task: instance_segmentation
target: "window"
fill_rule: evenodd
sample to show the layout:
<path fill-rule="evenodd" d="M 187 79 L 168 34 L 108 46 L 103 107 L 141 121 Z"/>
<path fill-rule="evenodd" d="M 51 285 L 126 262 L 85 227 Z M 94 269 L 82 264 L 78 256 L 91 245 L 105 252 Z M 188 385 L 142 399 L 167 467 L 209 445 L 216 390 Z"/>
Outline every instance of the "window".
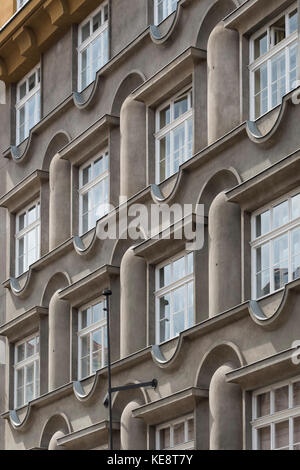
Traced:
<path fill-rule="evenodd" d="M 254 36 L 251 42 L 251 55 L 250 76 L 251 98 L 251 119 L 255 120 L 281 103 L 282 97 L 296 87 L 298 60 L 298 13 L 294 6 Z"/>
<path fill-rule="evenodd" d="M 300 379 L 298 378 L 273 386 L 273 387 L 257 391 L 253 395 L 253 419 L 252 423 L 253 435 L 253 449 L 258 450 L 300 450 Z"/>
<path fill-rule="evenodd" d="M 16 275 L 19 276 L 28 270 L 29 266 L 35 262 L 40 256 L 40 202 L 34 202 L 30 206 L 19 213 L 16 218 Z"/>
<path fill-rule="evenodd" d="M 158 426 L 156 432 L 156 449 L 159 450 L 173 449 L 178 450 L 190 450 L 194 449 L 194 420 L 193 416 L 188 416 L 164 425 Z"/>
<path fill-rule="evenodd" d="M 253 270 L 252 286 L 253 284 L 252 294 L 253 298 L 260 298 L 283 288 L 285 284 L 300 277 L 300 194 L 297 193 L 287 198 L 278 201 L 267 208 L 254 214 L 252 218 L 252 261 Z"/>
<path fill-rule="evenodd" d="M 154 10 L 155 24 L 157 25 L 161 23 L 161 22 L 175 11 L 177 7 L 177 2 L 180 0 L 154 0 Z"/>
<path fill-rule="evenodd" d="M 104 303 L 102 301 L 81 309 L 79 313 L 79 326 L 78 337 L 79 341 L 78 348 L 79 353 L 78 370 L 79 380 L 86 378 L 107 365 L 107 321 Z"/>
<path fill-rule="evenodd" d="M 80 233 L 81 235 L 87 232 L 91 229 L 96 226 L 96 222 L 108 212 L 109 208 L 109 159 L 108 152 L 106 151 L 94 160 L 88 162 L 80 168 L 79 186 L 80 204 Z"/>
<path fill-rule="evenodd" d="M 155 136 L 156 142 L 156 180 L 157 184 L 178 172 L 180 165 L 192 157 L 193 147 L 193 122 L 192 99 L 192 91 L 187 91 L 159 108 L 156 113 L 156 132 Z"/>
<path fill-rule="evenodd" d="M 21 9 L 26 3 L 28 3 L 29 0 L 17 0 L 17 10 Z"/>
<path fill-rule="evenodd" d="M 96 72 L 108 62 L 108 4 L 106 3 L 88 17 L 79 27 L 79 42 L 78 46 L 79 62 L 79 75 L 78 79 L 80 92 L 95 80 Z"/>
<path fill-rule="evenodd" d="M 29 73 L 17 86 L 16 109 L 16 123 L 17 130 L 16 134 L 17 144 L 19 144 L 27 138 L 31 129 L 39 122 L 40 118 L 40 66 L 37 66 L 34 70 Z"/>
<path fill-rule="evenodd" d="M 20 342 L 15 345 L 14 371 L 15 377 L 14 381 L 15 383 L 15 408 L 20 408 L 34 399 L 39 396 L 39 335 L 34 335 Z"/>
<path fill-rule="evenodd" d="M 157 343 L 163 342 L 175 337 L 185 330 L 194 325 L 194 269 L 193 252 L 179 257 L 157 267 L 156 272 L 156 339 Z"/>

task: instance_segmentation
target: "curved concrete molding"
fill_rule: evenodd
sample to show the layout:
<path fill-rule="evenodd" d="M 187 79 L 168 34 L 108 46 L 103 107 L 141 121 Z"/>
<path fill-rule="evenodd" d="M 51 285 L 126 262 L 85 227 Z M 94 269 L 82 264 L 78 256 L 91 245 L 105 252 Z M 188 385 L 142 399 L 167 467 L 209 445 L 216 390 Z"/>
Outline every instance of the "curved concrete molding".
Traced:
<path fill-rule="evenodd" d="M 97 73 L 90 93 L 87 99 L 84 98 L 83 92 L 73 92 L 73 101 L 75 106 L 79 109 L 85 109 L 89 107 L 92 103 L 95 95 L 101 82 L 103 81 L 103 77 L 100 76 L 102 69 L 99 69 Z"/>
<path fill-rule="evenodd" d="M 286 285 L 284 289 L 280 303 L 278 307 L 271 317 L 267 317 L 261 308 L 258 302 L 254 300 L 250 301 L 248 307 L 250 316 L 256 324 L 265 328 L 271 330 L 278 327 L 278 325 L 285 321 L 291 309 L 291 301 L 296 291 L 300 291 L 300 281 L 299 279 Z"/>
<path fill-rule="evenodd" d="M 159 26 L 154 25 L 150 25 L 150 37 L 153 43 L 160 45 L 164 44 L 171 36 L 173 33 L 180 19 L 181 12 L 181 8 L 189 4 L 191 0 L 179 0 L 178 2 L 173 20 L 167 32 L 163 35 L 162 36 L 160 30 Z"/>
<path fill-rule="evenodd" d="M 84 390 L 81 382 L 77 381 L 73 382 L 73 390 L 74 394 L 78 401 L 83 402 L 90 400 L 93 396 L 96 390 L 99 380 L 99 376 L 97 372 L 96 374 L 92 386 L 89 392 L 87 394 Z"/>
<path fill-rule="evenodd" d="M 81 256 L 85 256 L 89 254 L 89 253 L 93 247 L 97 237 L 96 236 L 96 226 L 93 230 L 93 236 L 91 241 L 88 246 L 85 246 L 84 243 L 82 239 L 82 237 L 76 236 L 73 238 L 73 242 L 74 248 L 77 254 Z"/>
<path fill-rule="evenodd" d="M 15 296 L 20 297 L 24 296 L 27 289 L 27 287 L 30 281 L 32 272 L 31 268 L 29 268 L 28 272 L 27 270 L 25 281 L 23 287 L 20 284 L 19 280 L 13 277 L 10 278 L 9 281 L 10 288 L 12 292 Z"/>
<path fill-rule="evenodd" d="M 13 410 L 9 411 L 9 419 L 10 423 L 14 429 L 20 429 L 25 426 L 29 418 L 31 408 L 30 404 L 28 404 L 25 417 L 24 418 L 21 422 L 19 418 L 19 417 L 16 411 L 17 410 Z"/>
<path fill-rule="evenodd" d="M 171 191 L 168 196 L 165 197 L 162 193 L 160 187 L 156 184 L 151 184 L 150 187 L 151 192 L 151 196 L 153 200 L 156 204 L 168 203 L 169 202 L 174 198 L 179 187 L 182 181 L 185 171 L 184 169 L 179 169 L 177 176 L 176 181 Z"/>
<path fill-rule="evenodd" d="M 34 134 L 34 128 L 32 128 L 27 139 L 26 145 L 22 153 L 20 153 L 20 149 L 19 146 L 13 146 L 13 145 L 10 147 L 8 155 L 10 154 L 12 159 L 16 162 L 21 162 L 25 160 L 27 156 Z"/>
<path fill-rule="evenodd" d="M 171 368 L 175 366 L 180 354 L 183 350 L 185 341 L 186 339 L 184 333 L 186 332 L 181 332 L 178 339 L 177 345 L 175 351 L 173 355 L 170 359 L 167 360 L 161 350 L 161 347 L 158 345 L 153 345 L 152 348 L 151 352 L 154 363 L 159 367 L 163 369 L 167 368 Z"/>
<path fill-rule="evenodd" d="M 250 140 L 255 143 L 260 144 L 268 144 L 272 143 L 272 139 L 278 130 L 285 117 L 289 104 L 292 104 L 292 99 L 294 94 L 297 90 L 292 90 L 294 91 L 284 97 L 281 104 L 280 111 L 276 120 L 273 126 L 270 131 L 266 135 L 262 135 L 255 121 L 246 121 L 246 128 L 247 134 Z"/>

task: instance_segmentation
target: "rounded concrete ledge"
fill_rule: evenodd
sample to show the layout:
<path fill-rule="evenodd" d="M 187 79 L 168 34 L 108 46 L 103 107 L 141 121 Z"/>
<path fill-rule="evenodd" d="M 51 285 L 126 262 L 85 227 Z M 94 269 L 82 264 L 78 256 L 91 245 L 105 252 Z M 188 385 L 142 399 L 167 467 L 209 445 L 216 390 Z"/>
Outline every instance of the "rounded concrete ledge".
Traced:
<path fill-rule="evenodd" d="M 246 121 L 246 127 L 247 135 L 251 141 L 257 144 L 262 144 L 269 145 L 273 143 L 273 138 L 279 129 L 286 115 L 288 107 L 293 104 L 293 96 L 300 89 L 296 89 L 291 92 L 283 97 L 278 116 L 275 122 L 270 131 L 263 135 L 259 129 L 255 121 Z"/>
<path fill-rule="evenodd" d="M 179 0 L 178 2 L 173 20 L 169 28 L 166 33 L 162 34 L 161 32 L 161 28 L 159 26 L 153 25 L 150 26 L 150 37 L 153 43 L 160 45 L 164 44 L 171 36 L 173 33 L 180 19 L 181 13 L 181 8 L 187 5 L 192 1 L 190 0 Z"/>
<path fill-rule="evenodd" d="M 164 196 L 161 191 L 160 187 L 156 184 L 151 184 L 150 187 L 151 192 L 151 196 L 154 202 L 157 204 L 165 203 L 165 204 L 169 202 L 174 198 L 181 183 L 185 173 L 184 169 L 179 169 L 176 179 L 175 183 L 170 192 L 167 196 Z"/>
<path fill-rule="evenodd" d="M 18 415 L 16 410 L 13 410 L 9 411 L 9 419 L 10 423 L 14 429 L 18 430 L 24 427 L 28 421 L 31 409 L 30 403 L 29 405 L 28 403 L 25 416 L 22 421 L 20 419 Z"/>
<path fill-rule="evenodd" d="M 186 342 L 185 334 L 185 331 L 180 333 L 176 347 L 174 352 L 170 359 L 166 359 L 161 349 L 161 346 L 157 345 L 153 345 L 152 348 L 151 352 L 153 360 L 156 365 L 162 369 L 171 368 L 175 366 L 179 357 L 184 350 L 184 346 Z"/>
<path fill-rule="evenodd" d="M 74 394 L 78 401 L 83 402 L 89 401 L 93 396 L 94 395 L 97 388 L 97 386 L 99 382 L 99 377 L 98 373 L 95 374 L 94 380 L 90 389 L 87 393 L 82 386 L 82 382 L 78 381 L 73 382 L 73 390 Z"/>
<path fill-rule="evenodd" d="M 74 248 L 76 252 L 79 256 L 84 256 L 88 255 L 93 247 L 97 237 L 96 236 L 96 226 L 93 230 L 93 235 L 91 240 L 89 244 L 86 247 L 82 239 L 82 237 L 76 236 L 73 238 L 73 242 Z"/>
<path fill-rule="evenodd" d="M 10 147 L 8 155 L 10 154 L 12 159 L 16 162 L 19 163 L 24 161 L 28 154 L 30 146 L 31 148 L 31 143 L 33 139 L 34 133 L 34 129 L 33 127 L 30 131 L 28 138 L 26 139 L 26 144 L 24 149 L 21 153 L 20 150 L 20 146 L 12 146 Z M 22 144 L 23 143 L 19 144 L 22 145 Z"/>
<path fill-rule="evenodd" d="M 286 285 L 282 294 L 282 298 L 280 302 L 278 307 L 272 315 L 268 317 L 260 306 L 258 301 L 253 300 L 249 302 L 249 313 L 253 321 L 260 326 L 267 329 L 272 330 L 276 328 L 287 319 L 287 317 L 290 311 L 290 303 L 293 301 L 295 292 L 300 292 L 300 281 L 299 279 Z"/>
<path fill-rule="evenodd" d="M 81 110 L 81 109 L 85 109 L 89 107 L 92 103 L 101 81 L 104 79 L 100 76 L 102 69 L 101 69 L 97 71 L 95 80 L 94 81 L 89 95 L 85 100 L 84 96 L 84 92 L 73 92 L 73 100 L 75 107 Z"/>
<path fill-rule="evenodd" d="M 19 281 L 19 280 L 13 277 L 10 278 L 9 281 L 10 288 L 13 294 L 18 297 L 22 297 L 25 296 L 27 288 L 31 279 L 32 271 L 30 267 L 28 271 L 27 270 L 25 281 L 23 286 L 22 287 Z"/>

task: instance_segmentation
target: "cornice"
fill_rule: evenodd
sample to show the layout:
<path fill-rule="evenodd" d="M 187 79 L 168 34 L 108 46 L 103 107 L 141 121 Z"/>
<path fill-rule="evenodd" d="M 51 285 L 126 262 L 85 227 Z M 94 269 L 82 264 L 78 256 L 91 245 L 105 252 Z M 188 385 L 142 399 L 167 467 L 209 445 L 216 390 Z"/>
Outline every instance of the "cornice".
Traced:
<path fill-rule="evenodd" d="M 91 126 L 66 145 L 59 153 L 61 158 L 71 161 L 74 165 L 80 165 L 88 156 L 98 150 L 109 137 L 109 130 L 119 126 L 120 119 L 116 116 L 104 115 Z"/>
<path fill-rule="evenodd" d="M 36 306 L 16 317 L 0 327 L 0 336 L 8 337 L 10 341 L 16 341 L 19 337 L 19 335 L 24 337 L 24 331 L 26 331 L 26 327 L 30 324 L 30 327 L 37 324 L 40 318 L 48 314 L 48 309 L 44 307 Z"/>
<path fill-rule="evenodd" d="M 132 412 L 133 417 L 142 419 L 149 425 L 156 425 L 161 423 L 161 418 L 163 415 L 165 421 L 178 417 L 179 413 L 178 410 L 182 410 L 182 414 L 186 414 L 194 410 L 195 406 L 199 401 L 208 399 L 209 391 L 195 387 L 191 387 L 187 389 L 175 392 L 168 396 L 155 401 L 151 402 L 136 409 Z"/>
<path fill-rule="evenodd" d="M 9 191 L 7 193 L 0 197 L 0 206 L 8 209 L 12 213 L 17 211 L 19 207 L 26 205 L 40 190 L 43 181 L 48 181 L 49 177 L 49 172 L 41 170 L 36 170 L 27 177 L 25 178 Z"/>
<path fill-rule="evenodd" d="M 59 295 L 60 299 L 68 301 L 71 305 L 75 307 L 90 300 L 95 294 L 99 293 L 101 285 L 105 288 L 105 283 L 110 281 L 110 279 L 114 277 L 118 277 L 120 273 L 120 268 L 114 266 L 106 265 L 99 268 L 67 287 L 60 291 Z"/>

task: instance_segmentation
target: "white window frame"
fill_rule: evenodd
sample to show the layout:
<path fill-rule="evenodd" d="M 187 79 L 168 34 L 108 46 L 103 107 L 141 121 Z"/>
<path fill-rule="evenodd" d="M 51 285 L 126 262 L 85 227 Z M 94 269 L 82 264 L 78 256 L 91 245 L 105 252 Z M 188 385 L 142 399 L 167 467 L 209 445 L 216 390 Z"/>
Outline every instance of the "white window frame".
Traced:
<path fill-rule="evenodd" d="M 192 151 L 191 155 L 188 155 L 188 123 L 191 118 L 192 122 L 192 130 L 194 126 L 194 116 L 192 92 L 191 86 L 188 86 L 170 99 L 166 101 L 156 109 L 155 126 L 156 131 L 154 135 L 155 141 L 155 167 L 156 169 L 155 174 L 156 184 L 160 184 L 165 180 L 177 173 L 173 169 L 167 178 L 161 179 L 160 170 L 160 140 L 175 131 L 180 126 L 185 122 L 185 156 L 182 164 L 189 160 L 193 155 L 193 140 L 192 143 Z M 180 98 L 185 96 L 186 94 L 188 98 L 188 111 L 183 114 L 178 118 L 174 120 L 174 106 L 176 101 Z M 170 105 L 170 123 L 161 129 L 160 128 L 160 112 Z M 173 139 L 170 139 L 170 157 L 171 165 L 174 166 L 174 144 Z"/>
<path fill-rule="evenodd" d="M 90 159 L 82 165 L 79 169 L 79 229 L 80 235 L 84 235 L 83 226 L 83 196 L 90 191 L 101 182 L 103 182 L 106 178 L 108 182 L 107 187 L 108 189 L 107 202 L 103 201 L 102 204 L 107 204 L 107 207 L 110 203 L 110 157 L 109 152 L 107 147 L 104 151 L 100 152 L 97 156 Z M 94 163 L 101 158 L 107 158 L 108 160 L 107 169 L 102 173 L 96 177 L 94 177 Z M 92 174 L 90 183 L 83 185 L 83 173 L 84 169 L 91 165 Z M 108 206 L 103 216 L 104 217 L 108 212 Z M 97 223 L 97 219 L 94 226 L 89 229 L 90 231 Z"/>
<path fill-rule="evenodd" d="M 107 335 L 107 316 L 105 313 L 105 318 L 86 327 L 82 329 L 82 312 L 97 305 L 102 303 L 105 308 L 105 301 L 103 298 L 99 298 L 94 301 L 86 304 L 79 309 L 78 314 L 78 330 L 77 334 L 78 340 L 78 380 L 83 380 L 95 374 L 97 372 L 92 370 L 92 358 L 93 354 L 92 345 L 92 333 L 100 329 L 102 330 L 102 346 L 104 343 L 105 327 Z M 90 365 L 89 376 L 82 376 L 81 358 L 82 358 L 81 338 L 89 335 L 90 349 Z M 100 369 L 104 368 L 108 365 L 105 363 L 103 351 L 102 352 L 102 363 Z"/>
<path fill-rule="evenodd" d="M 263 428 L 270 426 L 271 432 L 271 450 L 275 450 L 275 424 L 289 420 L 289 450 L 293 450 L 294 445 L 300 445 L 300 443 L 293 443 L 293 419 L 300 417 L 300 406 L 293 407 L 293 384 L 300 381 L 300 376 L 284 381 L 275 384 L 271 386 L 262 388 L 252 393 L 252 419 L 251 423 L 252 431 L 252 444 L 253 450 L 258 450 L 259 446 L 258 435 L 258 431 Z M 275 410 L 275 391 L 286 386 L 289 386 L 288 399 L 289 404 L 288 409 L 277 412 Z M 257 404 L 257 396 L 270 392 L 270 414 L 262 417 L 258 417 Z"/>
<path fill-rule="evenodd" d="M 193 254 L 194 253 L 182 252 L 157 265 L 155 271 L 155 284 L 156 288 L 155 293 L 155 309 L 156 311 L 155 316 L 156 344 L 161 344 L 169 341 L 175 338 L 174 333 L 174 324 L 173 315 L 171 312 L 170 321 L 170 339 L 160 339 L 160 325 L 161 321 L 160 316 L 160 298 L 165 295 L 169 294 L 181 287 L 186 286 L 185 293 L 185 330 L 192 327 L 193 325 L 188 325 L 188 301 L 187 286 L 193 281 L 193 291 L 195 288 L 195 262 Z M 184 257 L 185 259 L 185 269 L 186 273 L 188 264 L 187 259 L 188 255 L 193 256 L 193 272 L 178 280 L 169 284 L 161 289 L 160 286 L 160 281 L 159 276 L 160 270 L 172 263 L 171 271 L 173 274 L 173 263 Z M 195 290 L 194 293 L 194 303 L 193 307 L 194 313 L 194 323 L 195 325 Z"/>
<path fill-rule="evenodd" d="M 37 246 L 36 245 L 37 254 L 36 252 L 37 257 L 34 263 L 40 258 L 41 232 L 40 200 L 38 199 L 29 204 L 24 208 L 16 214 L 16 228 L 15 241 L 16 239 L 15 246 L 16 252 L 15 265 L 16 277 L 20 276 L 29 269 L 30 265 L 28 264 L 28 260 L 27 239 L 25 239 L 24 253 L 25 253 L 27 258 L 25 264 L 24 262 L 25 268 L 22 274 L 19 270 L 19 255 L 20 257 L 19 248 L 19 240 L 25 236 L 28 233 L 37 228 L 38 235 Z M 38 218 L 34 222 L 29 225 L 25 226 L 23 229 L 19 230 L 19 218 L 22 214 L 26 214 L 25 218 L 27 218 L 29 210 L 35 206 L 38 213 Z"/>
<path fill-rule="evenodd" d="M 17 11 L 21 9 L 24 5 L 25 7 L 25 4 L 29 2 L 31 0 L 17 0 Z"/>
<path fill-rule="evenodd" d="M 108 2 L 102 4 L 87 17 L 85 19 L 78 27 L 78 77 L 78 88 L 80 92 L 83 91 L 82 78 L 81 71 L 82 73 L 82 52 L 90 46 L 91 46 L 93 42 L 107 30 L 107 47 L 106 56 L 107 60 L 103 63 L 102 67 L 106 64 L 109 59 L 109 7 Z M 101 10 L 103 15 L 106 6 L 108 9 L 108 18 L 100 28 L 89 36 L 85 41 L 81 42 L 82 32 L 82 28 L 88 23 L 92 21 L 93 17 L 99 13 Z M 85 89 L 87 87 L 94 81 L 91 77 L 91 72 L 92 70 L 90 62 L 89 66 L 90 74 L 87 85 L 86 84 Z M 103 49 L 103 55 L 105 52 Z"/>
<path fill-rule="evenodd" d="M 41 95 L 40 97 L 41 89 L 41 67 L 39 63 L 38 65 L 31 70 L 17 85 L 16 90 L 16 141 L 17 145 L 18 145 L 28 138 L 31 128 L 29 128 L 27 115 L 28 113 L 28 107 L 25 107 L 25 119 L 24 138 L 25 139 L 21 140 L 20 133 L 20 110 L 34 95 L 39 94 L 38 105 L 35 106 L 34 113 L 35 118 L 34 119 L 35 123 L 33 127 L 40 121 L 41 117 Z M 28 80 L 34 73 L 36 77 L 36 85 L 33 89 L 26 93 L 24 97 L 20 100 L 20 89 L 22 85 L 26 82 L 26 87 L 28 87 Z"/>
<path fill-rule="evenodd" d="M 262 28 L 253 35 L 250 41 L 250 63 L 249 67 L 250 77 L 250 119 L 254 121 L 259 119 L 266 114 L 279 105 L 272 106 L 271 67 L 271 61 L 273 57 L 280 54 L 280 52 L 285 51 L 286 59 L 286 94 L 290 92 L 293 88 L 290 87 L 288 70 L 289 58 L 289 50 L 292 45 L 297 44 L 298 34 L 297 30 L 276 45 L 272 45 L 273 41 L 271 32 L 271 28 L 275 22 L 285 15 L 286 23 L 286 31 L 288 27 L 288 18 L 290 13 L 297 9 L 297 5 L 295 2 L 293 5 L 269 22 Z M 268 72 L 268 110 L 264 113 L 257 117 L 255 114 L 255 72 L 267 62 Z M 268 51 L 257 59 L 255 59 L 255 40 L 265 33 L 267 32 Z M 298 22 L 299 20 L 299 10 L 298 12 Z"/>
<path fill-rule="evenodd" d="M 160 432 L 165 429 L 170 428 L 170 447 L 166 448 L 169 450 L 195 450 L 195 422 L 194 415 L 192 414 L 165 423 L 160 425 L 156 427 L 156 450 L 166 450 L 161 447 L 160 440 Z M 184 423 L 185 441 L 184 443 L 174 446 L 174 425 Z M 194 432 L 194 439 L 190 441 L 188 439 L 188 421 L 193 420 Z"/>
<path fill-rule="evenodd" d="M 39 347 L 40 345 L 40 337 L 39 333 L 36 333 L 18 342 L 14 346 L 14 403 L 15 409 L 21 408 L 27 404 L 26 399 L 26 367 L 30 365 L 34 364 L 34 368 L 33 381 L 34 387 L 33 399 L 35 399 L 39 396 L 40 392 L 40 376 L 39 378 L 40 370 L 40 354 L 35 344 L 35 353 L 31 356 L 17 363 L 17 349 L 19 345 L 25 344 L 26 349 L 26 343 L 34 338 L 38 339 Z M 18 406 L 17 399 L 17 373 L 19 369 L 24 369 L 24 387 L 23 404 L 20 406 Z"/>
<path fill-rule="evenodd" d="M 160 23 L 161 23 L 176 10 L 178 1 L 180 0 L 154 0 L 154 22 L 157 27 Z M 158 14 L 158 7 L 160 3 L 164 3 L 164 17 L 160 20 L 159 21 Z M 174 7 L 173 8 L 173 3 L 175 3 Z"/>
<path fill-rule="evenodd" d="M 292 198 L 300 193 L 300 188 L 297 189 L 290 192 L 274 201 L 270 204 L 266 205 L 253 213 L 251 219 L 251 237 L 252 241 L 250 242 L 251 250 L 251 262 L 252 272 L 251 276 L 252 282 L 252 299 L 261 299 L 278 292 L 282 291 L 284 287 L 275 290 L 274 283 L 274 278 L 272 274 L 272 270 L 274 266 L 273 259 L 272 241 L 283 235 L 288 233 L 288 279 L 288 283 L 293 281 L 292 272 L 292 248 L 291 235 L 292 231 L 300 226 L 300 217 L 298 218 L 292 219 Z M 257 262 L 256 257 L 257 249 L 270 241 L 270 264 L 269 268 L 270 272 L 270 292 L 262 297 L 257 297 L 256 271 Z M 273 211 L 275 207 L 288 200 L 289 208 L 289 222 L 275 229 L 272 229 L 273 223 Z M 271 209 L 270 220 L 271 231 L 261 236 L 256 237 L 256 217 Z"/>

